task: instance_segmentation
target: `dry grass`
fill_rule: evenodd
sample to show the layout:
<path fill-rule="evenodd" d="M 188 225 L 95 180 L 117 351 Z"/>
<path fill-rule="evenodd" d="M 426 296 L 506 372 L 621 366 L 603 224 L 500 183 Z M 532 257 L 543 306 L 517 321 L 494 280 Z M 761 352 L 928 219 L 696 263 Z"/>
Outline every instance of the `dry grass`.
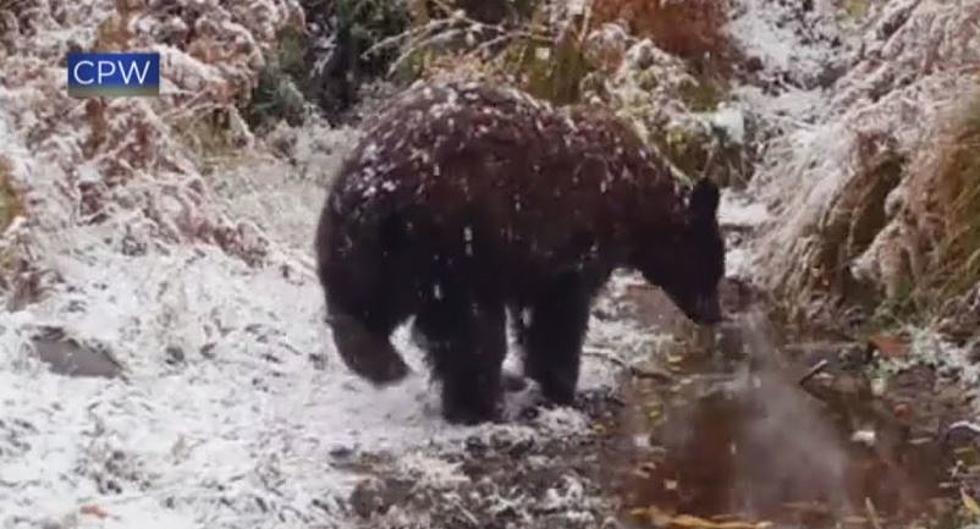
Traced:
<path fill-rule="evenodd" d="M 23 204 L 20 195 L 12 185 L 10 175 L 12 171 L 11 164 L 7 159 L 0 157 L 0 234 L 4 231 L 16 217 L 23 213 Z"/>
<path fill-rule="evenodd" d="M 894 243 L 904 246 L 904 265 L 895 280 L 897 287 L 879 308 L 877 316 L 898 325 L 907 322 L 923 324 L 961 315 L 961 300 L 980 285 L 980 93 L 966 107 L 957 109 L 949 123 L 923 151 L 913 168 L 908 191 L 909 201 L 902 213 L 907 227 L 902 239 Z"/>
<path fill-rule="evenodd" d="M 935 198 L 940 206 L 936 211 L 940 215 L 942 232 L 937 249 L 935 275 L 932 283 L 940 288 L 939 293 L 943 298 L 960 295 L 980 282 L 980 96 L 976 96 L 944 139 L 940 152 Z"/>

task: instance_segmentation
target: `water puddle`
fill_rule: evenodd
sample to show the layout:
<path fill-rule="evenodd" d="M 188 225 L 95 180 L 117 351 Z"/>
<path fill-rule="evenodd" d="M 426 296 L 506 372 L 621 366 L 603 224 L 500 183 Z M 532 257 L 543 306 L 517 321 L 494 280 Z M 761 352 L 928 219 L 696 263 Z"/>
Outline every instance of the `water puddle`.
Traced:
<path fill-rule="evenodd" d="M 656 356 L 666 359 L 665 376 L 630 378 L 623 396 L 627 406 L 610 434 L 613 483 L 623 501 L 624 520 L 632 527 L 666 526 L 735 529 L 772 526 L 881 528 L 912 525 L 939 527 L 959 508 L 959 490 L 947 474 L 956 458 L 935 432 L 924 430 L 899 418 L 873 394 L 867 383 L 836 365 L 832 376 L 810 370 L 811 364 L 789 358 L 783 347 L 777 349 L 775 332 L 761 323 L 762 317 L 746 318 L 727 324 L 709 347 L 680 343 Z"/>

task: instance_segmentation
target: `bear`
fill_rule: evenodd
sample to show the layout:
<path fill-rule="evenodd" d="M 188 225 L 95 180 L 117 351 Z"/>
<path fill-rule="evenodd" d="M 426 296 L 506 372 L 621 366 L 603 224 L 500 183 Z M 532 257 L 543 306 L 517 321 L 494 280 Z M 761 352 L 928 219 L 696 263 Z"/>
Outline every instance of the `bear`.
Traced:
<path fill-rule="evenodd" d="M 522 356 L 524 376 L 537 383 L 544 398 L 556 405 L 573 404 L 580 370 L 580 356 L 593 299 L 617 268 L 638 271 L 646 281 L 661 287 L 690 320 L 709 325 L 722 319 L 717 287 L 724 274 L 725 249 L 717 220 L 719 189 L 705 177 L 688 191 L 630 126 L 595 106 L 556 107 L 513 87 L 482 82 L 428 81 L 406 89 L 362 123 L 363 137 L 345 160 L 330 186 L 316 232 L 317 265 L 335 345 L 348 369 L 379 387 L 401 380 L 410 369 L 388 339 L 396 328 L 411 319 L 412 333 L 425 350 L 428 368 L 441 384 L 442 415 L 448 422 L 470 424 L 498 419 L 505 382 L 501 366 L 507 352 L 507 315 L 509 311 Z"/>

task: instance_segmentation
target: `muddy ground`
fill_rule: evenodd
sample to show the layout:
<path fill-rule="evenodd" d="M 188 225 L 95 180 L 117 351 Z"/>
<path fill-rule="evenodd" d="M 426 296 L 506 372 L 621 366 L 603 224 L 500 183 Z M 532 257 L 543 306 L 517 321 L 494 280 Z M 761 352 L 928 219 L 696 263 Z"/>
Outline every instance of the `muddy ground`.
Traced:
<path fill-rule="evenodd" d="M 623 369 L 617 389 L 581 395 L 579 406 L 591 423 L 588 433 L 544 440 L 521 430 L 521 425 L 532 427 L 545 411 L 528 405 L 512 418 L 512 425 L 468 438 L 461 452 L 433 446 L 426 456 L 446 467 L 445 479 L 432 480 L 390 456 L 342 454 L 340 463 L 365 476 L 350 499 L 351 514 L 364 527 L 555 528 L 676 526 L 735 529 L 758 527 L 962 527 L 978 514 L 968 497 L 976 497 L 980 480 L 979 437 L 955 422 L 969 415 L 969 399 L 956 383 L 956 371 L 925 365 L 889 370 L 891 360 L 905 353 L 900 339 L 876 336 L 871 343 L 782 327 L 773 322 L 747 288 L 734 282 L 726 284 L 726 306 L 732 318 L 712 334 L 689 325 L 657 289 L 637 283 L 597 309 L 596 318 L 631 318 L 657 331 L 671 330 L 674 338 L 651 349 L 638 364 L 607 357 Z"/>

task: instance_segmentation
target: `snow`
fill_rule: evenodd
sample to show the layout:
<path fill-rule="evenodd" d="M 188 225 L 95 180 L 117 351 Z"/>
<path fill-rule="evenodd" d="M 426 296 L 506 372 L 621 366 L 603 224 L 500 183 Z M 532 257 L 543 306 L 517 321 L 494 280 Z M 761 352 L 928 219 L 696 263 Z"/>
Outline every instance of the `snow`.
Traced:
<path fill-rule="evenodd" d="M 812 0 L 810 11 L 804 8 L 803 3 L 791 2 L 774 2 L 770 0 L 737 0 L 733 6 L 734 17 L 729 26 L 729 31 L 736 39 L 746 55 L 761 60 L 765 69 L 771 73 L 790 72 L 797 74 L 812 74 L 818 72 L 832 60 L 842 53 L 834 47 L 834 37 L 841 37 L 836 25 L 836 15 L 839 9 L 832 0 Z"/>
<path fill-rule="evenodd" d="M 757 227 L 771 218 L 765 205 L 742 194 L 727 189 L 722 193 L 719 206 L 718 217 L 719 224 L 723 226 L 746 227 Z"/>
<path fill-rule="evenodd" d="M 741 109 L 729 104 L 722 104 L 718 110 L 708 115 L 708 119 L 714 126 L 723 130 L 730 139 L 736 143 L 741 144 L 745 143 L 745 118 Z"/>

